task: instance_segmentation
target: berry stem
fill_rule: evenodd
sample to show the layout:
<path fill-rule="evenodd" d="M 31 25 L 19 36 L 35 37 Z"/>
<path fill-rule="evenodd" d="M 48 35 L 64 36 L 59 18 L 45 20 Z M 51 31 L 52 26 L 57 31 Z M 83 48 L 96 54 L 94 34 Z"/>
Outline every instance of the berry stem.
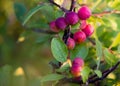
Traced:
<path fill-rule="evenodd" d="M 77 0 L 71 0 L 70 12 L 71 11 L 73 11 L 75 7 L 76 1 Z"/>
<path fill-rule="evenodd" d="M 63 7 L 62 7 L 58 4 L 53 1 L 55 0 L 49 0 L 50 3 L 56 6 L 62 10 L 62 11 L 67 12 L 69 11 Z"/>

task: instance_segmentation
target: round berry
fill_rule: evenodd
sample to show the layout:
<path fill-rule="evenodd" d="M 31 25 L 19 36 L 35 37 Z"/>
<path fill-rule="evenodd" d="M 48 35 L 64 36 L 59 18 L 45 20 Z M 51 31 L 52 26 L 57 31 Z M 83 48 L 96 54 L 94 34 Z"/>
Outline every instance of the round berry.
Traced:
<path fill-rule="evenodd" d="M 79 9 L 78 14 L 78 15 L 81 20 L 85 20 L 89 18 L 91 15 L 91 11 L 87 6 L 83 6 Z"/>
<path fill-rule="evenodd" d="M 80 31 L 79 31 L 75 33 L 74 33 L 73 37 L 75 41 L 75 42 L 79 44 L 84 42 L 86 40 L 86 36 L 84 32 Z"/>
<path fill-rule="evenodd" d="M 50 30 L 54 32 L 59 32 L 61 30 L 57 28 L 55 24 L 55 21 L 53 21 L 49 23 Z"/>
<path fill-rule="evenodd" d="M 77 14 L 78 13 L 72 12 L 67 12 L 65 16 L 66 22 L 71 25 L 72 25 L 76 24 L 79 20 L 79 18 Z"/>
<path fill-rule="evenodd" d="M 85 28 L 87 24 L 86 20 L 81 20 L 81 22 L 80 29 L 84 29 Z"/>
<path fill-rule="evenodd" d="M 94 31 L 94 27 L 90 24 L 89 24 L 83 29 L 82 30 L 86 35 L 86 37 L 88 37 L 92 35 Z"/>
<path fill-rule="evenodd" d="M 59 17 L 61 18 L 56 19 L 55 23 L 57 28 L 62 29 L 60 30 L 64 30 L 67 26 L 67 25 L 66 21 L 64 17 Z"/>
<path fill-rule="evenodd" d="M 84 65 L 84 60 L 82 58 L 78 57 L 74 59 L 72 63 L 71 72 L 72 73 L 74 77 L 78 77 L 82 74 L 79 72 L 81 72 Z"/>
<path fill-rule="evenodd" d="M 67 39 L 67 43 L 66 43 L 69 50 L 70 50 L 74 49 L 75 45 L 75 41 L 71 38 L 70 37 Z"/>
<path fill-rule="evenodd" d="M 78 65 L 82 67 L 84 66 L 84 60 L 82 58 L 78 57 L 77 57 L 73 60 L 72 65 Z"/>
<path fill-rule="evenodd" d="M 73 65 L 71 68 L 71 72 L 74 77 L 78 77 L 82 74 L 80 73 L 81 71 L 82 69 L 83 68 L 77 65 Z"/>

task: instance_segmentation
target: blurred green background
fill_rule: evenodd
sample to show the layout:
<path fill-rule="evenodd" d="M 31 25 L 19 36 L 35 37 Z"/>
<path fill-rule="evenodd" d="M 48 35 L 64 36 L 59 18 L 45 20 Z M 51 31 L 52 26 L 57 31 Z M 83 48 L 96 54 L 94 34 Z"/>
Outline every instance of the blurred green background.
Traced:
<path fill-rule="evenodd" d="M 32 32 L 34 31 L 25 31 L 25 29 L 20 22 L 21 16 L 24 13 L 26 13 L 32 8 L 39 4 L 41 2 L 46 0 L 0 0 L 0 86 L 40 86 L 40 80 L 41 76 L 45 75 L 51 71 L 50 66 L 48 65 L 50 60 L 52 59 L 50 48 L 50 44 L 48 38 L 47 41 L 43 43 L 44 40 L 40 39 L 45 36 L 47 37 L 48 36 L 43 34 Z M 17 12 L 18 16 L 17 18 L 15 12 Z M 36 17 L 40 17 L 39 15 Z"/>
<path fill-rule="evenodd" d="M 56 10 L 58 9 L 50 7 L 49 9 L 47 8 L 49 7 L 43 8 L 47 10 L 42 10 L 34 15 L 30 20 L 24 28 L 21 23 L 23 17 L 29 10 L 33 8 L 37 5 L 41 3 L 48 2 L 48 0 L 0 0 L 0 86 L 40 86 L 40 78 L 45 75 L 51 72 L 51 67 L 50 69 L 49 61 L 53 59 L 50 48 L 50 41 L 53 35 L 52 36 L 48 34 L 37 33 L 30 30 L 26 30 L 26 26 L 28 28 L 44 28 L 48 29 L 48 23 L 52 20 L 63 14 L 60 10 L 60 12 L 56 12 Z M 120 31 L 120 15 L 111 15 L 103 17 L 103 19 L 96 18 L 92 17 L 89 21 L 94 21 L 91 23 L 94 23 L 96 30 L 97 36 L 102 43 L 107 47 L 109 47 L 117 33 Z M 118 0 L 89 0 L 89 5 L 95 13 L 96 12 L 101 12 L 104 10 L 110 10 L 114 9 L 116 10 L 120 9 L 120 1 Z M 78 0 L 80 4 L 84 0 Z M 55 1 L 61 2 L 64 0 L 57 0 Z M 50 82 L 47 86 L 51 86 Z M 66 8 L 67 6 L 63 4 Z M 114 32 L 114 33 L 111 32 L 115 31 Z"/>

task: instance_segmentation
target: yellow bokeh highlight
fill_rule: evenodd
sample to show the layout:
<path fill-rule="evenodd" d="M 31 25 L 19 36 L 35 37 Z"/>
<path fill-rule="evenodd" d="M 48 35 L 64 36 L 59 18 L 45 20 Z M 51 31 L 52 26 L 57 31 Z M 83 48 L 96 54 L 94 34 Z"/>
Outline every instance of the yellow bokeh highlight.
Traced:
<path fill-rule="evenodd" d="M 116 75 L 114 73 L 110 73 L 107 77 L 107 78 L 112 79 L 116 79 Z"/>
<path fill-rule="evenodd" d="M 24 75 L 24 71 L 22 67 L 18 67 L 14 73 L 15 76 L 19 76 Z"/>
<path fill-rule="evenodd" d="M 23 42 L 25 39 L 25 37 L 19 37 L 18 40 L 18 42 Z"/>

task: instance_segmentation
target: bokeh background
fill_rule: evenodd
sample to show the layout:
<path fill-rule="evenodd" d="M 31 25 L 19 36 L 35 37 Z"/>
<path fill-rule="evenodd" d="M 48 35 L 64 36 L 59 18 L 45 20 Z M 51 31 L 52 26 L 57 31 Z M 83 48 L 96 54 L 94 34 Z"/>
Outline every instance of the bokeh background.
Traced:
<path fill-rule="evenodd" d="M 49 8 L 48 10 L 48 7 L 44 8 L 46 10 L 42 10 L 34 15 L 24 27 L 22 23 L 23 16 L 27 14 L 29 10 L 33 8 L 37 5 L 41 3 L 48 2 L 48 0 L 0 0 L 0 86 L 40 86 L 40 81 L 41 77 L 51 72 L 51 67 L 49 64 L 49 60 L 50 62 L 53 58 L 50 48 L 50 42 L 53 35 L 46 34 L 35 32 L 31 30 L 27 30 L 30 28 L 34 28 L 49 29 L 48 23 L 52 20 L 59 16 L 63 14 L 60 10 L 60 12 L 55 12 L 56 8 Z M 120 30 L 120 15 L 111 15 L 113 16 L 108 16 L 109 18 L 104 17 L 104 22 L 105 22 L 107 27 L 105 28 L 109 28 L 109 30 L 104 28 L 105 25 L 101 26 L 100 27 L 96 26 L 99 39 L 103 42 L 103 43 L 107 48 L 112 42 L 112 40 Z M 89 1 L 89 3 L 87 2 L 88 0 L 82 0 L 78 0 L 80 4 L 83 1 L 89 4 L 89 6 L 93 9 L 95 9 L 95 12 L 101 12 L 104 10 L 109 10 L 111 9 L 120 10 L 120 1 L 118 0 L 89 0 Z M 63 3 L 62 4 L 63 0 L 56 0 L 56 2 L 63 5 L 64 7 L 69 8 L 69 0 L 67 0 L 67 5 Z M 95 20 L 92 17 L 91 20 L 93 20 L 96 24 L 96 21 L 103 22 L 99 19 Z M 105 33 L 99 33 L 100 31 L 104 31 Z M 45 86 L 52 86 L 49 82 L 49 84 Z M 108 35 L 104 36 L 107 32 Z M 111 38 L 112 36 L 112 39 L 108 39 Z M 57 13 L 56 14 L 56 15 L 53 14 Z M 114 31 L 114 33 L 111 32 Z"/>

